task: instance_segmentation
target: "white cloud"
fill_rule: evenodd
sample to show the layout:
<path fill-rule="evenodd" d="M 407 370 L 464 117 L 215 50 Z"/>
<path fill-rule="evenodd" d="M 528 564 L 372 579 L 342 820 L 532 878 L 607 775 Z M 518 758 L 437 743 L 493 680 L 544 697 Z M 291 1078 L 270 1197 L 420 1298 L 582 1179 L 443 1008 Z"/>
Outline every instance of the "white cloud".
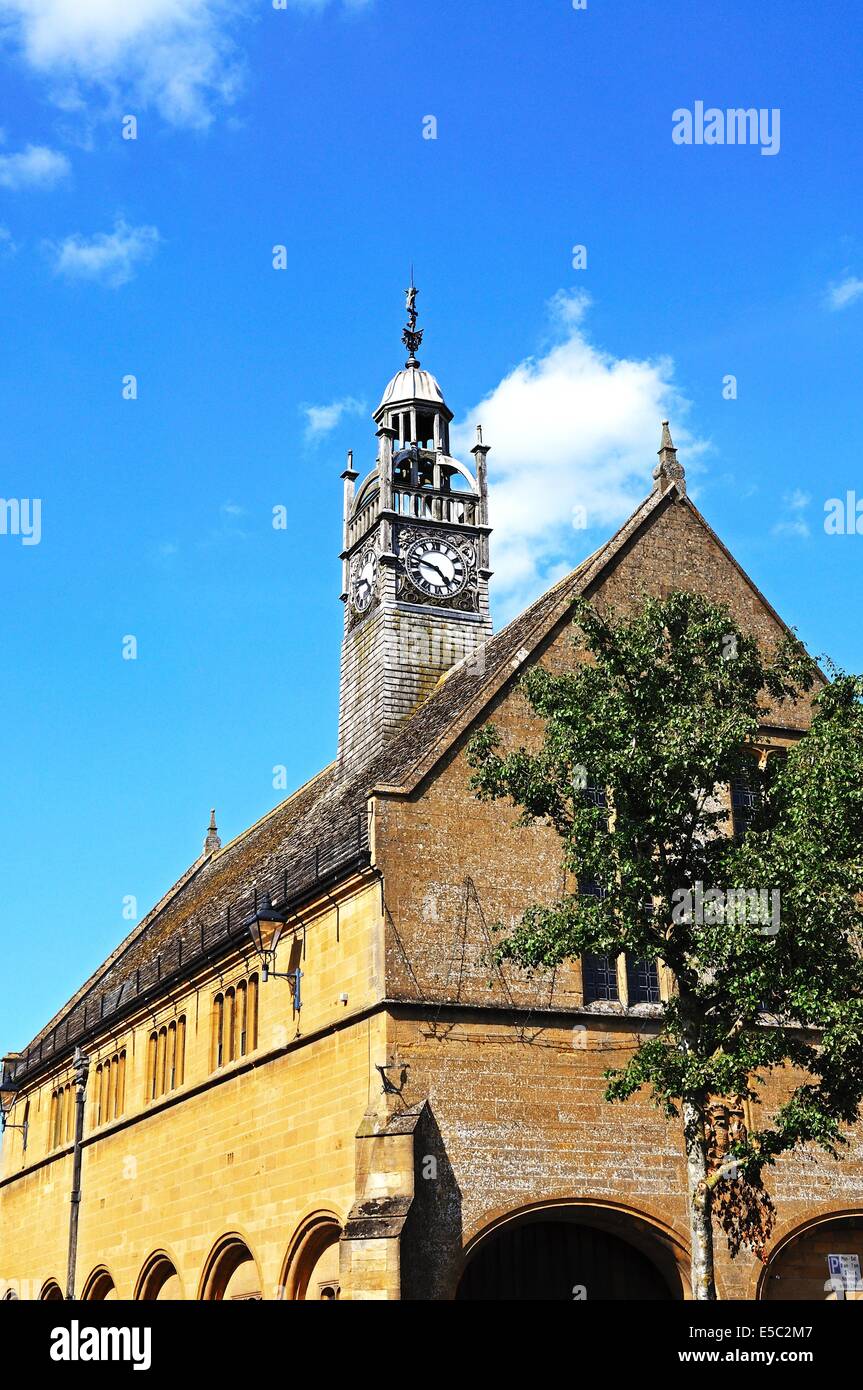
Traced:
<path fill-rule="evenodd" d="M 497 599 L 505 617 L 519 610 L 605 539 L 650 491 L 663 417 L 671 420 L 673 437 L 689 467 L 706 446 L 691 439 L 680 423 L 687 407 L 674 384 L 671 359 L 633 360 L 615 357 L 589 342 L 582 325 L 590 300 L 582 292 L 559 292 L 548 304 L 558 336 L 542 355 L 522 360 L 476 407 L 467 412 L 466 423 L 452 433 L 455 453 L 465 458 L 474 442 L 475 424 L 480 422 L 491 451 L 489 460 L 490 502 L 493 523 L 492 554 Z"/>
<path fill-rule="evenodd" d="M 17 247 L 7 226 L 0 225 L 0 257 L 15 254 Z"/>
<path fill-rule="evenodd" d="M 801 537 L 808 537 L 810 533 L 810 527 L 800 514 L 808 507 L 812 499 L 810 494 L 804 492 L 800 489 L 796 489 L 791 492 L 784 494 L 782 500 L 786 509 L 793 514 L 791 518 L 787 518 L 779 521 L 771 528 L 771 534 L 778 536 Z"/>
<path fill-rule="evenodd" d="M 67 176 L 70 170 L 69 162 L 65 155 L 44 146 L 29 144 L 23 151 L 7 155 L 0 155 L 0 186 L 13 190 L 25 188 L 44 188 L 51 187 Z"/>
<path fill-rule="evenodd" d="M 811 494 L 803 492 L 801 489 L 795 489 L 790 493 L 785 495 L 784 500 L 787 506 L 793 511 L 802 511 L 809 505 L 812 499 Z"/>
<path fill-rule="evenodd" d="M 552 321 L 562 328 L 571 329 L 582 323 L 592 303 L 591 297 L 587 291 L 559 289 L 549 301 L 547 307 Z"/>
<path fill-rule="evenodd" d="M 250 0 L 0 0 L 0 38 L 17 50 L 32 69 L 50 81 L 53 100 L 69 111 L 84 106 L 95 90 L 115 115 L 121 108 L 139 109 L 153 105 L 171 123 L 201 128 L 210 123 L 215 105 L 233 100 L 240 77 L 240 63 L 229 31 L 251 11 Z"/>
<path fill-rule="evenodd" d="M 366 409 L 365 402 L 349 396 L 326 405 L 318 406 L 308 406 L 303 408 L 307 420 L 306 433 L 307 439 L 317 439 L 335 429 L 345 415 L 362 415 Z"/>
<path fill-rule="evenodd" d="M 863 294 L 863 279 L 847 273 L 845 278 L 838 283 L 830 286 L 827 296 L 827 305 L 831 310 L 838 311 L 847 307 Z"/>
<path fill-rule="evenodd" d="M 810 534 L 810 528 L 806 522 L 799 520 L 784 520 L 775 524 L 771 529 L 771 534 L 778 536 L 808 537 Z"/>
<path fill-rule="evenodd" d="M 98 281 L 115 288 L 129 281 L 133 276 L 138 265 L 146 262 L 153 256 L 160 240 L 158 230 L 152 226 L 131 227 L 122 219 L 117 219 L 113 232 L 97 234 L 89 238 L 74 234 L 57 243 L 46 242 L 46 247 L 52 259 L 54 272 L 72 278 Z"/>

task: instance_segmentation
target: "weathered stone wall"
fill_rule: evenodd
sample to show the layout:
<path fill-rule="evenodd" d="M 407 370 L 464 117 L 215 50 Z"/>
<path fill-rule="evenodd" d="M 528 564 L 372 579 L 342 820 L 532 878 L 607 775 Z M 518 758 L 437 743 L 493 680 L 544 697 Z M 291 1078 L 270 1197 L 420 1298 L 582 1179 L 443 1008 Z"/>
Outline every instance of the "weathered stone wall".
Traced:
<path fill-rule="evenodd" d="M 529 980 L 520 971 L 491 965 L 495 923 L 511 929 L 531 901 L 551 901 L 562 889 L 559 846 L 555 833 L 544 827 L 515 828 L 515 809 L 502 803 L 479 803 L 470 792 L 465 746 L 470 730 L 411 796 L 382 795 L 376 809 L 376 851 L 385 876 L 387 995 L 404 1002 L 394 1029 L 397 1057 L 410 1065 L 406 1096 L 412 1105 L 427 1097 L 458 1189 L 465 1242 L 504 1212 L 550 1201 L 616 1203 L 659 1223 L 686 1243 L 685 1179 L 679 1125 L 667 1121 L 643 1098 L 612 1107 L 602 1099 L 604 1069 L 623 1064 L 649 1019 L 614 1016 L 614 1005 L 582 1007 L 580 968 L 573 962 Z M 741 627 L 771 646 L 783 631 L 710 534 L 682 503 L 663 509 L 643 536 L 624 550 L 594 596 L 598 605 L 625 608 L 648 592 L 663 594 L 673 587 L 690 587 L 727 602 Z M 814 1213 L 858 1207 L 863 1199 L 863 1149 L 858 1135 L 842 1166 L 814 1153 L 783 1160 L 770 1179 L 784 1223 L 808 1220 Z M 536 743 L 541 731 L 512 679 L 482 716 L 495 722 L 508 746 Z M 721 1257 L 719 1283 L 725 1297 L 751 1297 L 758 1264 L 746 1255 L 733 1264 Z M 567 622 L 531 658 L 559 671 L 576 660 Z M 801 703 L 770 719 L 791 729 L 806 727 L 809 705 Z M 785 1087 L 781 1081 L 769 1091 L 769 1104 L 777 1103 Z"/>
<path fill-rule="evenodd" d="M 381 1090 L 374 1063 L 387 1061 L 385 1016 L 369 1012 L 382 997 L 380 890 L 370 881 L 338 905 L 326 904 L 308 916 L 304 958 L 299 937 L 280 946 L 278 968 L 303 965 L 303 1007 L 299 1018 L 293 1013 L 290 985 L 276 978 L 260 986 L 258 1047 L 214 1072 L 211 1066 L 211 1006 L 214 993 L 246 975 L 255 962 L 234 959 L 161 1006 L 154 1017 L 157 1025 L 183 1013 L 187 1020 L 184 1084 L 156 1101 L 145 1100 L 147 1039 L 154 1016 L 141 1017 L 91 1051 L 91 1084 L 100 1058 L 124 1045 L 127 1053 L 126 1104 L 122 1118 L 95 1129 L 92 1090 L 86 1111 L 77 1289 L 97 1265 L 107 1265 L 120 1298 L 131 1298 L 144 1263 L 155 1250 L 166 1250 L 176 1265 L 185 1298 L 196 1298 L 207 1255 L 219 1238 L 234 1230 L 245 1238 L 257 1262 L 265 1298 L 276 1297 L 286 1251 L 298 1224 L 317 1208 L 335 1212 L 343 1224 L 355 1197 L 355 1135 L 367 1108 Z M 31 1127 L 26 1155 L 18 1132 L 6 1131 L 0 1203 L 0 1297 L 4 1283 L 20 1289 L 21 1297 L 36 1297 L 49 1277 L 65 1288 L 72 1154 L 67 1145 L 52 1153 L 47 1140 L 51 1090 L 64 1074 L 47 1077 L 30 1096 Z"/>

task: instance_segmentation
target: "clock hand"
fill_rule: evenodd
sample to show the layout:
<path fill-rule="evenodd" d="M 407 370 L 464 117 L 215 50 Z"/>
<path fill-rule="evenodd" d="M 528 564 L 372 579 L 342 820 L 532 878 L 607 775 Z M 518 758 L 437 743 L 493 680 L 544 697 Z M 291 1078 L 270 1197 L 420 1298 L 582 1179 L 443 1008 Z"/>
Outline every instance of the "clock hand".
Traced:
<path fill-rule="evenodd" d="M 438 574 L 441 579 L 445 584 L 449 582 L 447 577 L 439 567 L 429 560 L 426 559 L 421 562 L 424 567 L 432 569 L 434 572 Z"/>

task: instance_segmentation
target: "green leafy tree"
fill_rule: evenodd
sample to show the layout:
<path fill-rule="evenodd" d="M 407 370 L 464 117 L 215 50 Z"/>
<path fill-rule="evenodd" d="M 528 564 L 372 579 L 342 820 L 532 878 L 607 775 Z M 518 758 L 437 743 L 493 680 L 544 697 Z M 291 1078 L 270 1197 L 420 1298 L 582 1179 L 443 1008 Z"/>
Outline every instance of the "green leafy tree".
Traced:
<path fill-rule="evenodd" d="M 681 1118 L 688 1173 L 693 1297 L 714 1299 L 713 1221 L 724 1228 L 733 1255 L 744 1245 L 762 1256 L 774 1219 L 762 1173 L 779 1155 L 811 1142 L 838 1157 L 863 1098 L 863 973 L 860 896 L 863 886 L 863 679 L 834 671 L 826 684 L 796 638 L 785 638 L 768 654 L 739 629 L 725 608 L 679 591 L 662 600 L 646 599 L 633 616 L 601 615 L 585 600 L 575 604 L 575 635 L 581 660 L 563 675 L 533 667 L 522 680 L 523 693 L 544 727 L 541 747 L 506 750 L 493 724 L 475 734 L 469 749 L 474 791 L 482 799 L 508 798 L 521 810 L 520 823 L 548 822 L 559 834 L 570 889 L 555 903 L 533 905 L 497 946 L 496 956 L 532 971 L 589 953 L 664 962 L 675 984 L 653 1031 L 648 1028 L 627 1066 L 606 1072 L 606 1100 L 620 1103 L 645 1087 L 667 1116 Z M 813 699 L 812 725 L 787 753 L 758 760 L 754 751 L 777 703 Z M 766 1078 L 787 1067 L 788 1097 L 778 1110 L 747 1126 L 742 1116 L 756 1113 Z M 746 828 L 729 824 L 728 787 L 749 788 Z"/>

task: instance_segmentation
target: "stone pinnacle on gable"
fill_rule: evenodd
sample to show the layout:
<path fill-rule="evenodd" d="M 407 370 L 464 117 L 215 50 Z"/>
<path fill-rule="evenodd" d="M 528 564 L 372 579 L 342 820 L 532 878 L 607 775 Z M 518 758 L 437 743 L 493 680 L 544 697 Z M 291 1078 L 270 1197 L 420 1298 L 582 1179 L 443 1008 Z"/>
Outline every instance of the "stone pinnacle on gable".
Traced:
<path fill-rule="evenodd" d="M 672 441 L 668 420 L 663 420 L 662 424 L 661 443 L 658 451 L 659 463 L 653 472 L 654 488 L 664 493 L 675 485 L 682 496 L 686 494 L 685 470 L 677 458 L 677 450 Z"/>
<path fill-rule="evenodd" d="M 211 812 L 207 835 L 204 844 L 204 853 L 207 854 L 213 853 L 221 848 L 221 840 L 218 834 L 215 817 L 215 808 Z"/>

